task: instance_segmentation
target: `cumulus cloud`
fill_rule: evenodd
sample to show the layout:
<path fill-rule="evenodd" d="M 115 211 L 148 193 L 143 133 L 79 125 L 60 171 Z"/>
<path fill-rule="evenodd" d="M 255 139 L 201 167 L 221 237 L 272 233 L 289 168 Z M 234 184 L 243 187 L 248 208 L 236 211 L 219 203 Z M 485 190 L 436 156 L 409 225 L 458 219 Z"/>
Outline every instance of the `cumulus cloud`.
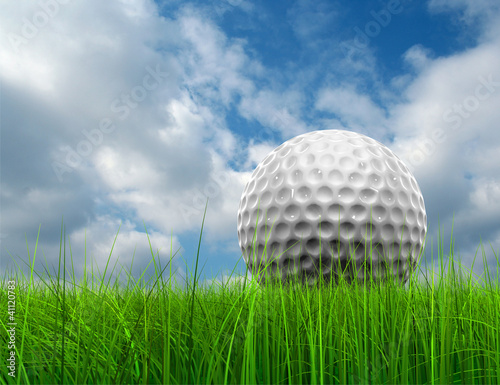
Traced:
<path fill-rule="evenodd" d="M 254 91 L 254 83 L 241 72 L 257 73 L 261 70 L 260 64 L 251 60 L 246 54 L 244 49 L 245 41 L 236 39 L 229 41 L 225 35 L 217 26 L 204 19 L 193 7 L 186 7 L 182 12 L 179 22 L 182 35 L 187 44 L 187 49 L 182 57 L 182 62 L 187 70 L 186 82 L 188 86 L 196 89 L 203 99 L 199 101 L 212 103 L 221 102 L 226 106 L 232 103 L 236 94 L 247 95 Z"/>
<path fill-rule="evenodd" d="M 200 6 L 176 4 L 175 10 L 161 15 L 155 2 L 146 0 L 73 2 L 48 10 L 33 2 L 4 2 L 0 16 L 0 79 L 2 83 L 1 224 L 0 234 L 2 259 L 10 251 L 21 256 L 25 249 L 24 233 L 33 240 L 41 223 L 41 246 L 49 262 L 57 260 L 61 221 L 64 214 L 67 233 L 80 257 L 86 228 L 89 254 L 102 266 L 121 222 L 122 226 L 114 255 L 127 266 L 136 246 L 142 264 L 150 253 L 142 221 L 146 222 L 154 250 L 174 248 L 191 247 L 183 239 L 199 229 L 207 198 L 210 204 L 205 229 L 209 246 L 240 256 L 235 237 L 236 214 L 241 192 L 256 164 L 281 141 L 318 127 L 348 129 L 363 132 L 380 140 L 391 138 L 390 147 L 405 160 L 416 175 L 426 199 L 431 230 L 436 228 L 438 212 L 442 227 L 450 228 L 455 219 L 457 238 L 469 255 L 480 234 L 498 248 L 499 187 L 500 139 L 498 128 L 500 95 L 500 34 L 497 3 L 489 0 L 463 1 L 431 0 L 429 10 L 462 16 L 464 23 L 482 22 L 475 45 L 442 58 L 423 45 L 410 45 L 401 58 L 413 67 L 411 74 L 400 74 L 386 82 L 378 74 L 376 59 L 370 46 L 358 57 L 347 59 L 337 46 L 326 54 L 313 44 L 307 47 L 318 56 L 318 62 L 335 59 L 336 66 L 306 65 L 300 70 L 289 64 L 279 71 L 263 65 L 248 39 L 231 37 Z M 337 17 L 336 10 L 322 3 L 311 5 L 299 0 L 286 16 L 296 36 L 305 42 L 321 35 L 323 29 Z M 224 3 L 223 15 L 234 10 L 253 11 L 249 1 L 232 0 Z"/>
<path fill-rule="evenodd" d="M 268 144 L 264 144 L 250 144 L 248 149 L 247 168 L 255 168 L 270 152 L 274 150 L 274 146 Z"/>
<path fill-rule="evenodd" d="M 429 56 L 431 55 L 431 51 L 423 46 L 419 44 L 413 46 L 405 52 L 404 56 L 404 60 L 414 67 L 417 71 L 424 69 L 429 62 Z"/>
<path fill-rule="evenodd" d="M 248 119 L 256 119 L 262 126 L 261 132 L 254 132 L 254 138 L 268 140 L 272 135 L 273 131 L 278 133 L 286 137 L 292 137 L 305 132 L 307 128 L 300 115 L 304 101 L 301 94 L 293 90 L 288 90 L 281 92 L 274 91 L 270 89 L 263 89 L 250 96 L 243 98 L 238 108 L 240 114 Z M 265 130 L 270 132 L 264 132 Z"/>
<path fill-rule="evenodd" d="M 369 126 L 372 131 L 377 131 L 377 128 L 384 127 L 385 115 L 383 110 L 372 101 L 370 97 L 363 93 L 359 93 L 350 85 L 345 85 L 338 87 L 327 88 L 320 90 L 316 103 L 316 109 L 323 111 L 327 111 L 334 114 L 338 120 L 342 122 L 347 127 L 365 127 Z"/>
<path fill-rule="evenodd" d="M 448 229 L 444 234 L 445 239 L 450 239 L 452 224 L 456 227 L 454 234 L 466 257 L 465 263 L 471 263 L 480 239 L 494 240 L 498 231 L 498 218 L 500 213 L 495 202 L 499 180 L 497 165 L 500 161 L 498 153 L 499 134 L 495 124 L 500 118 L 497 106 L 500 102 L 500 40 L 497 35 L 495 40 L 488 39 L 466 51 L 445 57 L 431 59 L 427 58 L 421 72 L 407 88 L 404 94 L 406 101 L 392 108 L 389 123 L 396 131 L 394 149 L 407 163 L 417 176 L 424 194 L 432 228 L 437 229 L 439 216 L 441 229 Z M 495 261 L 488 246 L 487 254 L 491 263 Z M 437 230 L 429 235 L 437 239 Z"/>
<path fill-rule="evenodd" d="M 87 262 L 86 270 L 90 271 L 92 267 L 103 274 L 108 263 L 109 269 L 107 273 L 109 278 L 111 269 L 116 265 L 116 269 L 126 281 L 128 277 L 126 273 L 132 271 L 133 275 L 138 276 L 150 265 L 147 271 L 150 276 L 154 275 L 154 264 L 164 267 L 172 262 L 172 273 L 183 266 L 180 257 L 183 253 L 183 249 L 177 237 L 149 229 L 139 231 L 134 224 L 127 220 L 122 222 L 108 215 L 99 216 L 90 224 L 71 233 L 69 239 L 72 245 L 72 252 L 76 268 L 75 275 L 80 276 L 83 272 L 83 261 L 86 254 Z M 87 245 L 86 250 L 82 247 Z M 167 270 L 170 271 L 170 265 Z"/>
<path fill-rule="evenodd" d="M 491 17 L 491 14 L 500 10 L 500 6 L 498 2 L 494 0 L 431 0 L 428 4 L 430 10 L 435 12 L 458 11 L 462 12 L 462 16 L 464 21 L 469 23 L 473 21 L 474 18 L 479 17 Z"/>
<path fill-rule="evenodd" d="M 52 16 L 37 3 L 3 6 L 1 47 L 5 53 L 0 60 L 3 88 L 3 138 L 10 146 L 2 146 L 2 247 L 22 253 L 24 233 L 34 237 L 40 223 L 46 237 L 40 240 L 53 259 L 59 242 L 58 231 L 62 217 L 71 225 L 66 229 L 78 248 L 81 244 L 83 227 L 87 228 L 97 260 L 106 259 L 105 249 L 123 217 L 131 219 L 121 230 L 122 255 L 135 243 L 144 246 L 145 232 L 141 227 L 143 219 L 156 228 L 153 238 L 166 244 L 165 234 L 174 231 L 174 244 L 180 245 L 176 234 L 199 226 L 202 214 L 198 202 L 211 194 L 211 209 L 224 212 L 213 227 L 228 228 L 229 212 L 236 210 L 224 200 L 235 201 L 235 197 L 223 195 L 222 188 L 240 191 L 239 179 L 229 172 L 226 162 L 233 154 L 236 143 L 234 136 L 222 123 L 217 111 L 213 111 L 202 101 L 194 101 L 194 91 L 200 91 L 213 102 L 230 103 L 234 92 L 246 93 L 252 90 L 252 84 L 238 73 L 247 61 L 240 43 L 229 43 L 216 27 L 187 10 L 170 19 L 159 16 L 156 6 L 151 1 L 125 1 L 112 3 L 73 2 L 55 7 Z M 26 25 L 35 25 L 43 13 L 49 20 L 31 36 L 25 36 Z M 102 217 L 98 211 L 108 212 L 118 208 L 113 216 Z M 210 83 L 217 89 L 218 97 L 209 94 Z M 179 57 L 165 52 L 177 50 L 184 52 Z M 196 215 L 184 216 L 181 207 Z M 214 194 L 212 184 L 219 188 Z"/>
<path fill-rule="evenodd" d="M 314 41 L 317 40 L 318 36 L 325 34 L 325 29 L 334 22 L 336 17 L 338 17 L 338 12 L 332 3 L 323 1 L 311 2 L 304 0 L 297 0 L 287 13 L 288 19 L 297 37 L 309 44 L 314 44 Z"/>
<path fill-rule="evenodd" d="M 246 164 L 248 153 L 244 142 L 227 127 L 225 117 L 228 109 L 240 109 L 250 121 L 261 119 L 285 130 L 283 119 L 296 121 L 287 129 L 296 130 L 300 120 L 288 114 L 282 102 L 264 114 L 260 112 L 269 101 L 255 94 L 254 78 L 261 76 L 264 70 L 260 62 L 248 56 L 244 39 L 229 39 L 214 22 L 199 9 L 189 5 L 181 7 L 168 17 L 160 16 L 156 5 L 148 0 L 124 1 L 112 3 L 71 2 L 48 11 L 36 3 L 7 4 L 2 22 L 0 70 L 3 87 L 3 138 L 10 146 L 2 146 L 2 254 L 7 249 L 23 255 L 24 235 L 34 237 L 42 224 L 41 248 L 48 251 L 49 260 L 56 258 L 59 244 L 59 229 L 63 215 L 75 250 L 83 248 L 82 232 L 87 229 L 89 248 L 99 264 L 107 258 L 106 243 L 111 242 L 120 223 L 125 222 L 120 233 L 121 245 L 117 249 L 127 263 L 134 242 L 142 247 L 147 239 L 143 226 L 143 221 L 154 229 L 153 238 L 162 244 L 172 232 L 174 245 L 181 247 L 179 235 L 199 230 L 207 198 L 209 203 L 205 232 L 208 240 L 223 249 L 239 254 L 237 244 L 222 244 L 229 239 L 234 240 L 237 208 L 247 173 L 233 170 L 227 163 Z M 48 17 L 32 36 L 25 36 L 26 29 L 37 23 L 42 14 Z M 245 1 L 231 1 L 229 6 L 251 12 L 251 5 Z M 291 92 L 288 101 L 299 98 Z"/>

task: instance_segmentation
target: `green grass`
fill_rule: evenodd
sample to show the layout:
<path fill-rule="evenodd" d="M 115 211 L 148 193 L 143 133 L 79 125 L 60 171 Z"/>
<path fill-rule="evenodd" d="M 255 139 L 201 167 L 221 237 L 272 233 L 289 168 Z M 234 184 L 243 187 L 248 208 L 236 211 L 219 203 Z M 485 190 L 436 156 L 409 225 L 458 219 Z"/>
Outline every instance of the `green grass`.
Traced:
<path fill-rule="evenodd" d="M 8 377 L 6 370 L 8 320 L 5 311 L 1 317 L 0 356 L 2 360 L 0 384 L 247 384 L 500 384 L 500 291 L 497 283 L 492 282 L 486 263 L 485 278 L 478 280 L 456 260 L 452 245 L 446 267 L 442 242 L 439 251 L 440 269 L 436 272 L 417 267 L 425 279 L 417 279 L 416 271 L 404 287 L 391 280 L 366 289 L 356 281 L 349 283 L 341 279 L 336 286 L 319 280 L 318 287 L 259 286 L 247 278 L 231 284 L 214 281 L 210 286 L 199 285 L 198 265 L 203 229 L 202 225 L 194 273 L 183 288 L 174 281 L 171 261 L 177 254 L 171 249 L 169 263 L 163 267 L 151 248 L 151 262 L 155 270 L 154 277 L 147 281 L 143 275 L 137 280 L 127 271 L 127 283 L 111 282 L 111 251 L 103 274 L 85 270 L 82 280 L 75 278 L 72 254 L 62 227 L 57 275 L 33 271 L 37 250 L 31 255 L 28 247 L 30 276 L 25 278 L 19 266 L 3 278 L 0 304 L 7 304 L 8 281 L 16 280 L 16 378 Z M 500 264 L 495 252 L 497 276 Z"/>

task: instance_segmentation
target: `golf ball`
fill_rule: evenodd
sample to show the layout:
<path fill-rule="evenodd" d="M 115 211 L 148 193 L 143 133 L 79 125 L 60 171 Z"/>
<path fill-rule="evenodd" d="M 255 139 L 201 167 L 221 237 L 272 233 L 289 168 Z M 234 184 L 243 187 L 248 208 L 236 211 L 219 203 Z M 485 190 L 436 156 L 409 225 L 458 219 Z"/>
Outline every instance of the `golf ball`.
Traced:
<path fill-rule="evenodd" d="M 423 196 L 415 178 L 405 164 L 386 146 L 364 135 L 344 130 L 326 130 L 310 132 L 290 139 L 269 153 L 253 172 L 243 192 L 238 209 L 237 224 L 239 244 L 249 271 L 258 273 L 258 282 L 264 282 L 270 276 L 286 282 L 294 276 L 312 285 L 322 275 L 327 281 L 332 278 L 338 279 L 341 273 L 348 282 L 356 279 L 362 282 L 370 275 L 375 282 L 391 274 L 404 284 L 408 280 L 410 266 L 414 267 L 422 250 L 427 228 L 427 219 Z"/>

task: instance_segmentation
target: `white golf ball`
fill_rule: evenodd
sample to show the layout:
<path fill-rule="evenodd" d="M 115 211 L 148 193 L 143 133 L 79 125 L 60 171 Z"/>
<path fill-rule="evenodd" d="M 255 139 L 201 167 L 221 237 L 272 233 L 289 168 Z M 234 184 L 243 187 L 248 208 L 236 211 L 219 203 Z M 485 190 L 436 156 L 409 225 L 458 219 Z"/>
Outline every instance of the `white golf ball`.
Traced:
<path fill-rule="evenodd" d="M 248 269 L 253 273 L 267 265 L 266 273 L 259 271 L 258 278 L 261 283 L 269 277 L 280 278 L 285 282 L 294 276 L 311 284 L 318 280 L 320 273 L 327 281 L 342 274 L 349 281 L 371 276 L 375 281 L 392 274 L 403 283 L 408 280 L 410 266 L 414 267 L 422 250 L 427 228 L 427 219 L 423 197 L 415 178 L 405 164 L 386 146 L 364 135 L 344 130 L 326 130 L 310 132 L 290 139 L 272 151 L 255 169 L 242 194 L 237 217 L 239 243 Z"/>

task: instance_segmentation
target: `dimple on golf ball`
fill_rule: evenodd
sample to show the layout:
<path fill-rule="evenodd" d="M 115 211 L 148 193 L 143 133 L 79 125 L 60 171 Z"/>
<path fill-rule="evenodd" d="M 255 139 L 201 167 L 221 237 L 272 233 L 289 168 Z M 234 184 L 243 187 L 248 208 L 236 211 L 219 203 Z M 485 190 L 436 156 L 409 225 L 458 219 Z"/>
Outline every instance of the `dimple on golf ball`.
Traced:
<path fill-rule="evenodd" d="M 423 197 L 415 178 L 405 164 L 386 146 L 362 134 L 340 130 L 313 131 L 290 139 L 275 149 L 256 167 L 242 194 L 238 211 L 237 224 L 239 243 L 248 269 L 252 272 L 259 271 L 258 278 L 261 283 L 269 277 L 277 277 L 286 282 L 295 276 L 312 284 L 322 275 L 327 281 L 342 274 L 349 281 L 356 279 L 363 282 L 368 272 L 374 280 L 381 279 L 392 273 L 403 283 L 408 280 L 410 266 L 414 267 L 422 250 L 427 228 L 427 219 Z"/>

